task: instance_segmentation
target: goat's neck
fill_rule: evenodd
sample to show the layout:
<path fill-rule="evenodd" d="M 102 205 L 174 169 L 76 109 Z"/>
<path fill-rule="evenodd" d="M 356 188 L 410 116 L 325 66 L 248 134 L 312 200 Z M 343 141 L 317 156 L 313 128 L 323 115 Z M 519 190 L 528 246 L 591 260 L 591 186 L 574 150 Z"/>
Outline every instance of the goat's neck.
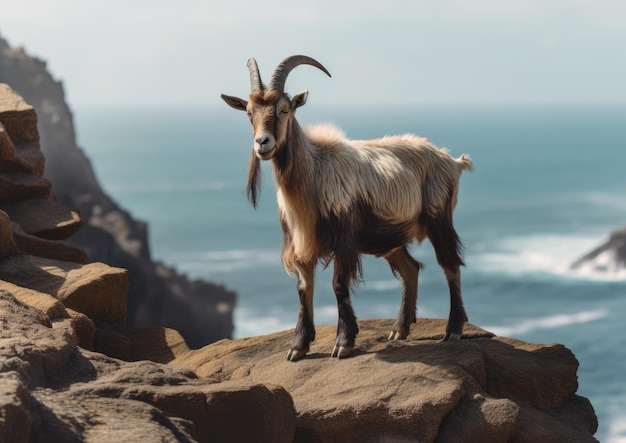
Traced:
<path fill-rule="evenodd" d="M 315 240 L 318 215 L 316 208 L 317 193 L 314 178 L 316 168 L 313 147 L 305 134 L 294 119 L 286 138 L 287 142 L 274 158 L 273 167 L 278 188 L 277 196 L 280 216 L 284 230 L 289 231 L 288 242 L 293 251 L 293 260 L 305 263 L 315 262 L 318 252 Z"/>
<path fill-rule="evenodd" d="M 311 192 L 312 177 L 314 169 L 313 158 L 310 141 L 295 119 L 294 119 L 288 132 L 285 144 L 278 155 L 274 158 L 273 167 L 277 185 L 283 192 L 288 194 L 295 193 L 306 195 Z"/>

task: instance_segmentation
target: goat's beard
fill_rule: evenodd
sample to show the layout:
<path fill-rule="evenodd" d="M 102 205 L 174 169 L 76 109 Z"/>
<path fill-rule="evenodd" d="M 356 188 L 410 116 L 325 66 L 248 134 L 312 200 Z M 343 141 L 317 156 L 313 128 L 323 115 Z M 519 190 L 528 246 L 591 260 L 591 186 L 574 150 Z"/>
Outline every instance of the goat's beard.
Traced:
<path fill-rule="evenodd" d="M 257 204 L 257 199 L 260 191 L 261 185 L 261 181 L 260 160 L 257 156 L 255 150 L 253 149 L 250 156 L 248 166 L 248 174 L 247 195 L 249 200 L 255 209 Z"/>

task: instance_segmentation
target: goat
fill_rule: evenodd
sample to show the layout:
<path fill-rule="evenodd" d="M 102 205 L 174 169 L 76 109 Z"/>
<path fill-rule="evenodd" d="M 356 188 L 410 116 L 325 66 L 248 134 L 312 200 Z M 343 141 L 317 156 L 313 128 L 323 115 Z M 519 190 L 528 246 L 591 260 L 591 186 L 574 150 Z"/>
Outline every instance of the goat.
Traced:
<path fill-rule="evenodd" d="M 350 140 L 337 128 L 329 124 L 301 129 L 295 117 L 295 110 L 306 103 L 308 90 L 291 97 L 283 91 L 288 74 L 301 63 L 311 65 L 330 75 L 324 66 L 308 56 L 290 56 L 278 65 L 266 87 L 262 82 L 256 60 L 248 59 L 251 87 L 249 100 L 221 94 L 221 98 L 234 109 L 246 111 L 253 128 L 253 149 L 250 156 L 247 190 L 249 201 L 256 207 L 260 184 L 260 160 L 271 160 L 275 177 L 280 221 L 283 233 L 282 262 L 289 276 L 296 275 L 300 306 L 293 342 L 286 357 L 293 362 L 305 357 L 315 336 L 313 317 L 314 276 L 317 262 L 327 266 L 334 260 L 333 288 L 338 304 L 338 321 L 336 339 L 331 357 L 343 358 L 351 354 L 359 331 L 350 299 L 350 291 L 362 278 L 361 253 L 385 257 L 394 275 L 402 281 L 402 304 L 388 340 L 405 339 L 416 318 L 418 274 L 422 265 L 409 254 L 407 247 L 416 238 L 419 244 L 428 237 L 448 281 L 451 305 L 444 341 L 461 339 L 467 318 L 461 295 L 460 266 L 464 265 L 460 240 L 453 226 L 453 211 L 456 205 L 460 175 L 463 170 L 473 170 L 469 156 L 463 155 L 456 159 L 424 138 L 409 134 L 370 140 Z"/>

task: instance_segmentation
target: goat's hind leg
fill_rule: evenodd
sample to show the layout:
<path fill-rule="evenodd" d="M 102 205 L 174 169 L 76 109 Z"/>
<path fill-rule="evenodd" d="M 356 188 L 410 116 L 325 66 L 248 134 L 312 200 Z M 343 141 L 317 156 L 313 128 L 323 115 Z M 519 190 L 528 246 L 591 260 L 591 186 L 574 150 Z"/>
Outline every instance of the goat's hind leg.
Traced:
<path fill-rule="evenodd" d="M 450 294 L 450 312 L 445 335 L 442 341 L 459 340 L 463 336 L 464 324 L 467 320 L 467 315 L 465 311 L 461 294 L 460 272 L 460 268 L 458 265 L 456 269 L 450 270 L 447 268 L 443 268 L 448 282 Z"/>
<path fill-rule="evenodd" d="M 311 263 L 297 265 L 297 273 L 298 283 L 297 287 L 300 301 L 300 306 L 298 320 L 295 330 L 292 346 L 287 355 L 287 359 L 291 361 L 296 361 L 306 356 L 309 350 L 310 343 L 315 339 L 315 330 L 313 318 L 313 304 L 314 286 L 315 262 Z"/>
<path fill-rule="evenodd" d="M 464 307 L 461 292 L 461 288 L 460 267 L 464 264 L 461 253 L 462 249 L 462 245 L 452 223 L 452 218 L 451 213 L 439 220 L 432 220 L 428 225 L 428 236 L 435 250 L 438 262 L 443 269 L 448 283 L 450 295 L 450 310 L 448 322 L 445 335 L 442 341 L 455 340 L 459 340 L 463 334 L 464 324 L 467 320 L 467 316 Z"/>
<path fill-rule="evenodd" d="M 402 340 L 406 339 L 410 331 L 411 324 L 416 322 L 416 309 L 418 290 L 418 276 L 421 264 L 412 257 L 405 246 L 385 256 L 393 272 L 402 282 L 402 300 L 397 319 L 391 332 L 388 338 L 390 340 Z"/>

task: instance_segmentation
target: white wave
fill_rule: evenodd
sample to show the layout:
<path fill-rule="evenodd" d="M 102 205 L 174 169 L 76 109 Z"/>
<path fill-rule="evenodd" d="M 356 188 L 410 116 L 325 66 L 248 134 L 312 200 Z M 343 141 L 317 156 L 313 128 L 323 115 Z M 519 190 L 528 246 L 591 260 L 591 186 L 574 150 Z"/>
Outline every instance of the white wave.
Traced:
<path fill-rule="evenodd" d="M 626 199 L 624 199 L 623 194 L 617 194 L 598 192 L 589 192 L 577 197 L 597 206 L 605 207 L 619 210 L 626 211 Z"/>
<path fill-rule="evenodd" d="M 235 329 L 234 336 L 238 338 L 268 334 L 295 328 L 297 317 L 297 307 L 293 312 L 289 312 L 279 309 L 269 313 L 263 313 L 259 310 L 251 307 L 235 307 L 234 314 Z M 320 325 L 327 324 L 333 324 L 337 322 L 338 310 L 336 305 L 323 305 L 314 308 L 314 315 L 316 324 Z"/>
<path fill-rule="evenodd" d="M 575 269 L 569 270 L 568 274 L 580 277 L 597 280 L 607 280 L 611 281 L 616 280 L 626 280 L 626 267 L 622 267 L 618 262 L 615 251 L 611 250 L 607 250 L 602 252 L 592 259 L 586 261 L 576 266 Z"/>
<path fill-rule="evenodd" d="M 401 282 L 395 279 L 393 280 L 388 280 L 378 281 L 366 282 L 363 287 L 370 290 L 377 291 L 383 291 L 394 290 L 402 287 Z"/>
<path fill-rule="evenodd" d="M 262 267 L 282 267 L 280 259 L 280 252 L 277 250 L 227 250 L 223 251 L 183 252 L 176 252 L 168 253 L 166 257 L 163 257 L 164 261 L 175 264 L 181 271 L 192 272 L 204 270 L 209 273 L 214 272 L 230 272 Z"/>
<path fill-rule="evenodd" d="M 232 186 L 233 185 L 225 182 L 209 182 L 187 183 L 166 183 L 147 183 L 125 184 L 115 184 L 107 186 L 108 190 L 113 193 L 120 194 L 149 193 L 178 192 L 218 191 Z"/>
<path fill-rule="evenodd" d="M 241 338 L 269 334 L 274 332 L 286 330 L 295 327 L 295 314 L 291 317 L 278 315 L 270 316 L 262 316 L 253 310 L 237 307 L 234 311 L 234 317 L 235 329 L 233 334 L 234 338 Z"/>
<path fill-rule="evenodd" d="M 615 269 L 608 273 L 600 267 L 582 267 L 576 270 L 571 269 L 572 263 L 602 243 L 606 239 L 595 236 L 535 235 L 504 239 L 498 242 L 492 250 L 473 255 L 468 250 L 467 259 L 468 268 L 474 272 L 496 273 L 514 275 L 522 275 L 542 273 L 565 277 L 609 281 L 621 280 L 626 278 L 626 269 Z"/>
<path fill-rule="evenodd" d="M 608 316 L 608 310 L 604 309 L 603 310 L 585 311 L 573 314 L 562 314 L 545 317 L 527 319 L 510 326 L 484 326 L 484 329 L 490 331 L 499 336 L 512 336 L 529 333 L 538 330 L 553 329 L 576 324 L 586 323 L 598 320 Z"/>
<path fill-rule="evenodd" d="M 616 417 L 611 420 L 608 425 L 608 430 L 606 439 L 606 443 L 626 443 L 626 415 L 621 417 Z"/>

